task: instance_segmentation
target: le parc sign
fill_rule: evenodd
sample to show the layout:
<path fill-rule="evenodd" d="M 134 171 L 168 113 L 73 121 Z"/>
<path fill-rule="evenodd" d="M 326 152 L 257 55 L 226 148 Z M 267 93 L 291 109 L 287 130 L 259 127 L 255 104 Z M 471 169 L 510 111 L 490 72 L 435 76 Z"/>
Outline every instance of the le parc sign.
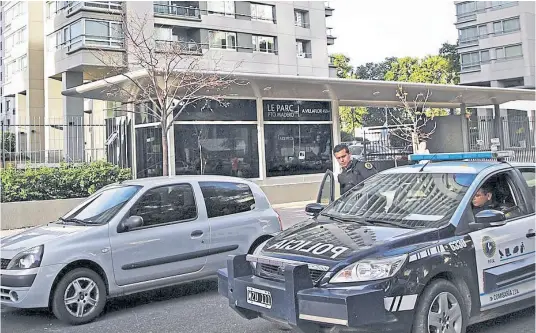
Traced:
<path fill-rule="evenodd" d="M 331 106 L 329 101 L 299 101 L 277 100 L 264 100 L 263 105 L 264 121 L 279 121 L 283 120 L 296 121 L 331 121 Z"/>

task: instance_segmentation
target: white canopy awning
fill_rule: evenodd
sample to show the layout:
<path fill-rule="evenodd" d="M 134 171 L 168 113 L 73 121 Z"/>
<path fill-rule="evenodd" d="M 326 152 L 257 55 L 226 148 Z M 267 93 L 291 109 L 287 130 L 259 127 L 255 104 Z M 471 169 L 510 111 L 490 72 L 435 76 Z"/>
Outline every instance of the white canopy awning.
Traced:
<path fill-rule="evenodd" d="M 233 85 L 227 89 L 225 93 L 229 98 L 236 97 L 276 99 L 313 100 L 337 100 L 341 106 L 366 106 L 389 107 L 400 106 L 400 102 L 396 94 L 397 89 L 400 85 L 408 94 L 408 101 L 412 101 L 419 94 L 429 94 L 427 107 L 457 108 L 464 104 L 468 107 L 502 104 L 514 101 L 532 101 L 536 99 L 535 90 L 449 85 L 362 80 L 316 77 L 236 73 L 232 75 L 238 80 L 246 84 Z M 110 86 L 119 85 L 129 91 L 136 91 L 136 87 L 132 81 L 123 75 L 113 77 L 81 85 L 61 92 L 65 96 L 125 102 L 124 97 L 116 93 L 110 93 Z M 129 77 L 142 84 L 147 77 L 145 69 L 128 73 Z M 225 76 L 229 73 L 220 73 Z"/>

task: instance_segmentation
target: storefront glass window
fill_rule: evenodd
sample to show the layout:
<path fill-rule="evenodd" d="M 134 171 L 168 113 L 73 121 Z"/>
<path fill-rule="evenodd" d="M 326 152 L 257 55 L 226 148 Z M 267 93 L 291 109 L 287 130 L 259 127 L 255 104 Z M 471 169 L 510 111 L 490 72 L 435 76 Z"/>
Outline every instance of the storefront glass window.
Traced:
<path fill-rule="evenodd" d="M 137 177 L 140 178 L 162 176 L 163 172 L 162 146 L 161 129 L 153 127 L 136 128 L 136 153 Z"/>
<path fill-rule="evenodd" d="M 257 129 L 256 125 L 245 125 L 229 124 L 207 125 L 187 124 L 185 125 L 175 125 L 175 163 L 177 175 L 192 174 L 222 175 L 249 178 L 259 178 L 258 144 Z"/>
<path fill-rule="evenodd" d="M 331 139 L 332 135 L 331 130 L 331 125 L 327 124 L 293 125 L 265 124 L 265 145 L 267 177 L 307 174 L 322 173 L 328 170 L 332 170 L 332 157 L 331 152 L 332 146 Z"/>

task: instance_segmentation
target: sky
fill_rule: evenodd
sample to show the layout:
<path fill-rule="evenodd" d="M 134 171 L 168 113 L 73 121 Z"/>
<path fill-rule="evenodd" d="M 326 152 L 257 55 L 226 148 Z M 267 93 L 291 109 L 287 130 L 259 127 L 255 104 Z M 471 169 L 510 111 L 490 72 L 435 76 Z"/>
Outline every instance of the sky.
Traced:
<path fill-rule="evenodd" d="M 403 1 L 393 0 L 337 0 L 328 2 L 334 9 L 333 16 L 327 18 L 327 26 L 333 28 L 333 35 L 337 37 L 334 45 L 328 47 L 328 53 L 342 53 L 351 58 L 351 65 L 357 66 L 370 62 L 379 62 L 390 56 L 401 57 L 405 56 L 422 57 L 431 54 L 437 54 L 440 47 L 445 42 L 456 43 L 458 31 L 455 27 L 455 8 L 454 1 L 440 0 L 407 0 Z"/>

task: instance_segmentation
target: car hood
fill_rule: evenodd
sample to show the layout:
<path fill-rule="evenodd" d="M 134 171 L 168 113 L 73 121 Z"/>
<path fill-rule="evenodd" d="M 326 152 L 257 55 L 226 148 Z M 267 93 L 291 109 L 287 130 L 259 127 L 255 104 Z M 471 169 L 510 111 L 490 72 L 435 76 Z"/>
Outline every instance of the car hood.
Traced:
<path fill-rule="evenodd" d="M 394 227 L 374 226 L 366 226 L 353 222 L 341 222 L 319 223 L 314 220 L 310 220 L 305 222 L 299 223 L 277 235 L 265 244 L 261 252 L 262 256 L 269 256 L 273 254 L 277 257 L 281 257 L 292 258 L 296 256 L 306 257 L 334 261 L 341 261 L 359 252 L 401 239 L 405 239 L 410 236 L 422 233 L 424 230 L 407 229 Z"/>
<path fill-rule="evenodd" d="M 9 259 L 11 258 L 23 250 L 44 244 L 62 237 L 71 236 L 74 234 L 80 233 L 95 227 L 91 226 L 62 225 L 51 223 L 49 224 L 29 229 L 20 233 L 14 235 L 3 237 L 1 240 L 0 249 L 2 253 L 2 258 Z"/>

